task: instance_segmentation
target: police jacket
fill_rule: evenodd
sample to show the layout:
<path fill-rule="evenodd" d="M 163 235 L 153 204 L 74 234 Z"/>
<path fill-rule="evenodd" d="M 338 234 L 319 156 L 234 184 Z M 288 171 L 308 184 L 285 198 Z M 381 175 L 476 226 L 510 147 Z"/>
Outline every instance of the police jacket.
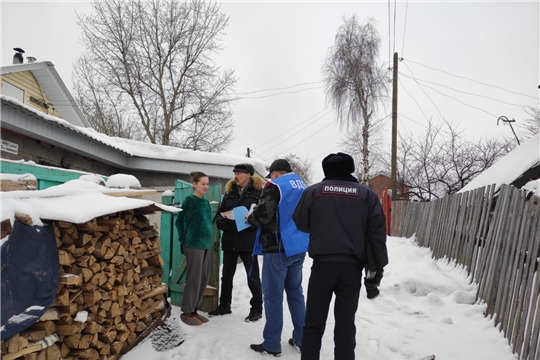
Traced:
<path fill-rule="evenodd" d="M 225 194 L 216 217 L 216 224 L 218 228 L 223 231 L 221 240 L 223 251 L 247 251 L 252 252 L 257 230 L 254 226 L 238 232 L 236 226 L 235 221 L 223 217 L 220 213 L 229 211 L 238 206 L 244 206 L 248 209 L 259 201 L 260 194 L 265 181 L 262 177 L 255 174 L 240 196 L 238 187 L 233 179 L 229 180 L 225 187 Z"/>
<path fill-rule="evenodd" d="M 305 190 L 293 215 L 293 219 L 300 230 L 310 234 L 309 248 L 308 253 L 315 261 L 327 261 L 354 262 L 362 265 L 366 264 L 366 241 L 369 241 L 374 256 L 377 269 L 382 269 L 388 262 L 386 243 L 386 236 L 385 219 L 378 196 L 369 188 L 359 184 L 353 176 L 344 176 L 340 179 L 326 179 L 309 187 Z"/>

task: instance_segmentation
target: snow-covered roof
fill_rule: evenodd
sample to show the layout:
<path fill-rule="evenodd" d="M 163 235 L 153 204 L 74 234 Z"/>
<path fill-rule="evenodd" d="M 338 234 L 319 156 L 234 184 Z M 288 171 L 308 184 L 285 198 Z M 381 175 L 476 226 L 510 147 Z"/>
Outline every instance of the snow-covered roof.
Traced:
<path fill-rule="evenodd" d="M 533 176 L 540 173 L 540 133 L 525 141 L 475 178 L 467 185 L 458 192 L 465 192 L 492 184 L 495 184 L 495 191 L 498 191 L 502 184 L 513 185 L 519 188 L 531 181 Z"/>
<path fill-rule="evenodd" d="M 194 170 L 202 171 L 213 177 L 229 179 L 233 176 L 232 169 L 237 163 L 251 163 L 260 176 L 266 176 L 266 169 L 263 163 L 254 159 L 238 156 L 190 150 L 167 146 L 147 143 L 115 137 L 110 137 L 91 128 L 76 126 L 65 120 L 57 117 L 45 114 L 11 97 L 0 94 L 0 98 L 2 102 L 2 127 L 46 142 L 122 169 L 126 169 L 187 174 Z M 16 107 L 17 111 L 10 111 Z M 37 125 L 36 120 L 41 122 Z"/>
<path fill-rule="evenodd" d="M 33 62 L 34 63 L 15 64 L 1 67 L 0 72 L 2 75 L 25 71 L 29 71 L 32 73 L 39 85 L 47 95 L 53 106 L 66 121 L 77 126 L 90 127 L 89 123 L 86 119 L 59 75 L 55 69 L 54 64 L 49 61 Z"/>

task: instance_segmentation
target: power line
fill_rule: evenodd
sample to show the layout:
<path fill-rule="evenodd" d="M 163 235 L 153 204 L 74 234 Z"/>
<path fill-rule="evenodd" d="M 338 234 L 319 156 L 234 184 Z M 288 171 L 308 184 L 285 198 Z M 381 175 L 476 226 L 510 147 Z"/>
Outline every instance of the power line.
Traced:
<path fill-rule="evenodd" d="M 269 91 L 273 91 L 284 90 L 300 86 L 306 85 L 310 85 L 320 83 L 324 81 L 322 80 L 319 81 L 303 83 L 289 86 L 280 88 L 274 88 L 258 90 L 244 93 L 235 93 L 235 95 L 247 95 L 256 93 L 260 92 Z"/>
<path fill-rule="evenodd" d="M 325 108 L 320 111 L 316 114 L 310 117 L 304 121 L 290 129 L 289 131 L 294 129 L 302 125 L 313 118 L 317 116 L 324 111 L 328 109 L 326 106 Z M 259 147 L 261 147 L 284 135 L 287 133 L 282 133 L 277 136 L 259 145 Z M 317 121 L 316 119 L 313 123 Z M 310 124 L 312 124 L 311 122 Z"/>
<path fill-rule="evenodd" d="M 455 77 L 471 81 L 477 83 L 481 85 L 492 87 L 518 95 L 525 96 L 533 99 L 538 100 L 538 98 L 525 94 L 512 91 L 495 85 L 488 84 L 466 77 L 453 74 L 444 70 L 439 69 L 435 68 L 410 60 L 407 59 L 407 61 L 424 67 L 432 70 L 442 72 Z"/>
<path fill-rule="evenodd" d="M 315 156 L 310 159 L 312 161 L 324 155 L 327 155 L 337 149 L 341 147 L 342 145 L 340 144 L 330 149 L 325 151 L 325 152 L 320 153 L 319 155 Z"/>
<path fill-rule="evenodd" d="M 312 122 L 308 124 L 304 127 L 300 129 L 296 132 L 292 134 L 288 137 L 283 140 L 277 144 L 274 145 L 274 148 L 275 147 L 283 143 L 293 137 L 301 131 L 310 126 L 318 121 L 322 119 L 332 111 L 333 110 L 329 110 L 329 111 L 317 119 Z M 314 135 L 320 131 L 320 130 L 315 133 L 311 135 L 310 136 Z M 302 141 L 298 143 L 296 144 L 298 144 L 306 140 L 307 138 Z M 329 123 L 326 127 L 333 123 Z M 270 150 L 263 152 L 264 153 L 268 152 Z M 284 151 L 288 151 L 290 149 L 288 149 Z M 296 146 L 295 144 L 293 147 Z"/>
<path fill-rule="evenodd" d="M 405 91 L 413 100 L 417 105 L 420 110 L 426 119 L 428 122 L 429 120 L 427 116 L 420 105 L 416 100 L 409 92 L 403 84 L 400 78 L 398 78 L 398 80 L 402 87 Z"/>
<path fill-rule="evenodd" d="M 425 80 L 419 79 L 415 77 L 413 78 L 407 75 L 400 72 L 400 74 L 408 78 L 413 79 L 416 81 L 418 81 L 430 84 L 437 85 L 444 87 L 448 89 L 468 95 L 470 95 L 484 98 L 488 99 L 508 105 L 514 106 L 522 108 L 527 107 L 524 105 L 522 105 L 510 103 L 500 100 L 488 96 L 472 93 L 471 93 L 459 90 L 443 84 L 438 83 Z M 406 64 L 407 68 L 409 67 Z"/>
<path fill-rule="evenodd" d="M 404 50 L 405 36 L 407 23 L 408 7 L 408 3 L 409 1 L 407 0 L 406 5 L 405 19 L 404 26 L 403 38 L 402 45 L 402 50 L 401 55 L 403 58 Z"/>
<path fill-rule="evenodd" d="M 388 12 L 387 10 L 388 16 L 388 39 L 389 57 L 389 63 L 393 62 L 392 61 L 391 50 L 391 26 L 390 7 L 390 0 L 388 0 Z"/>
<path fill-rule="evenodd" d="M 442 95 L 450 98 L 462 104 L 478 110 L 483 112 L 494 117 L 499 117 L 487 111 L 472 105 L 466 103 L 456 98 L 449 95 L 445 94 L 441 92 L 436 89 L 426 85 L 421 85 L 427 88 L 431 89 Z"/>
<path fill-rule="evenodd" d="M 291 149 L 297 146 L 307 140 L 314 135 L 320 132 L 329 126 L 332 125 L 332 122 L 331 122 L 325 126 L 314 133 L 310 135 L 302 140 L 296 143 L 296 144 L 281 152 L 280 153 L 280 154 L 284 154 Z"/>
<path fill-rule="evenodd" d="M 403 117 L 408 120 L 414 122 L 414 123 L 423 127 L 427 129 L 428 129 L 428 127 L 421 123 L 414 120 L 413 119 L 406 116 L 400 113 L 397 114 L 401 117 Z"/>
<path fill-rule="evenodd" d="M 406 63 L 405 65 L 409 70 L 411 73 L 413 77 L 417 84 L 424 93 L 428 98 L 430 101 L 435 107 L 437 111 L 443 120 L 445 120 L 445 119 L 441 112 L 429 95 L 425 92 L 418 81 L 416 81 L 416 78 Z"/>
<path fill-rule="evenodd" d="M 322 88 L 325 86 L 321 86 L 317 87 L 312 87 L 295 91 L 287 92 L 283 92 L 272 94 L 267 95 L 250 97 L 251 96 L 246 97 L 242 97 L 238 98 L 238 100 L 247 99 L 252 99 L 265 98 L 280 95 L 288 94 L 292 94 L 302 92 L 307 90 L 318 89 Z"/>
<path fill-rule="evenodd" d="M 394 24 L 393 39 L 393 52 L 395 52 L 395 41 L 396 35 L 395 37 L 396 31 L 396 0 L 394 0 Z"/>

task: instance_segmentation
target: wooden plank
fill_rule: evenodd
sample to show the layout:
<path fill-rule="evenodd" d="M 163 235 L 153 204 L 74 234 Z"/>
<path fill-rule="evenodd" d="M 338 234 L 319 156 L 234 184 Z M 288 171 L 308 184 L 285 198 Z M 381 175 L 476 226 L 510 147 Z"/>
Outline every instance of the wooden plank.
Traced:
<path fill-rule="evenodd" d="M 522 310 L 518 308 L 519 304 L 518 302 L 524 276 L 524 267 L 527 244 L 527 238 L 529 240 L 531 223 L 531 216 L 522 216 L 521 225 L 517 242 L 517 250 L 514 256 L 514 268 L 513 275 L 510 280 L 510 282 L 513 286 L 510 291 L 510 300 L 508 303 L 509 310 L 508 319 L 508 323 L 505 330 L 505 335 L 509 341 L 509 343 L 512 343 L 514 326 L 517 322 L 517 312 Z M 527 200 L 523 213 L 528 215 L 531 211 L 531 202 Z"/>
<path fill-rule="evenodd" d="M 522 291 L 520 294 L 522 305 L 518 308 L 522 309 L 519 321 L 520 323 L 519 327 L 516 327 L 514 331 L 516 341 L 513 347 L 515 353 L 518 345 L 524 345 L 524 339 L 526 330 L 527 322 L 529 318 L 529 306 L 531 298 L 533 280 L 535 272 L 535 268 L 537 265 L 537 256 L 539 248 L 539 243 L 538 238 L 540 235 L 540 230 L 537 229 L 540 227 L 539 212 L 537 208 L 533 212 L 533 218 L 530 237 L 524 267 L 525 278 L 522 284 Z"/>
<path fill-rule="evenodd" d="M 508 280 L 507 276 L 514 270 L 510 268 L 510 260 L 513 255 L 513 247 L 515 246 L 514 237 L 514 232 L 516 225 L 516 218 L 519 214 L 522 200 L 524 200 L 524 197 L 520 196 L 521 192 L 519 189 L 511 188 L 509 190 L 510 199 L 509 206 L 509 211 L 506 215 L 505 220 L 505 224 L 502 235 L 501 242 L 501 258 L 495 273 L 495 279 L 497 279 L 498 284 L 497 292 L 494 298 L 493 310 L 495 315 L 495 324 L 496 326 L 500 324 L 505 311 L 505 295 L 508 291 Z"/>

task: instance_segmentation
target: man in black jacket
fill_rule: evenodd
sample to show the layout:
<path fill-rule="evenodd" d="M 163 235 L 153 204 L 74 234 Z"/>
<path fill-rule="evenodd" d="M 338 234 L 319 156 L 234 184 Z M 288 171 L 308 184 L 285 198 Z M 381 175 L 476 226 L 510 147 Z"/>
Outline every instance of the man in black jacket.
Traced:
<path fill-rule="evenodd" d="M 235 177 L 226 184 L 224 197 L 216 217 L 216 223 L 218 228 L 223 231 L 222 238 L 223 262 L 221 284 L 221 293 L 218 307 L 214 310 L 209 312 L 209 316 L 215 316 L 231 314 L 231 306 L 233 282 L 233 278 L 236 271 L 238 256 L 242 260 L 247 275 L 248 286 L 252 294 L 250 303 L 251 307 L 249 315 L 244 319 L 248 322 L 260 320 L 262 316 L 262 293 L 257 256 L 252 261 L 252 253 L 257 231 L 256 227 L 251 227 L 238 232 L 235 221 L 227 217 L 235 207 L 244 206 L 249 210 L 252 204 L 257 204 L 265 181 L 262 177 L 254 174 L 254 169 L 251 164 L 245 163 L 236 165 L 233 170 Z"/>
<path fill-rule="evenodd" d="M 301 360 L 318 360 L 320 356 L 321 340 L 324 333 L 332 295 L 335 294 L 334 314 L 335 318 L 334 339 L 335 345 L 334 356 L 335 360 L 351 360 L 355 358 L 356 335 L 355 316 L 358 305 L 363 269 L 367 262 L 366 243 L 369 243 L 377 270 L 375 277 L 365 281 L 366 287 L 376 288 L 382 277 L 383 269 L 388 263 L 386 244 L 385 219 L 379 199 L 372 190 L 359 184 L 356 178 L 351 175 L 354 171 L 354 161 L 350 155 L 342 153 L 328 155 L 322 162 L 325 177 L 322 182 L 312 185 L 305 190 L 292 217 L 299 230 L 310 233 L 308 253 L 313 260 L 307 294 L 306 316 L 303 334 Z"/>

